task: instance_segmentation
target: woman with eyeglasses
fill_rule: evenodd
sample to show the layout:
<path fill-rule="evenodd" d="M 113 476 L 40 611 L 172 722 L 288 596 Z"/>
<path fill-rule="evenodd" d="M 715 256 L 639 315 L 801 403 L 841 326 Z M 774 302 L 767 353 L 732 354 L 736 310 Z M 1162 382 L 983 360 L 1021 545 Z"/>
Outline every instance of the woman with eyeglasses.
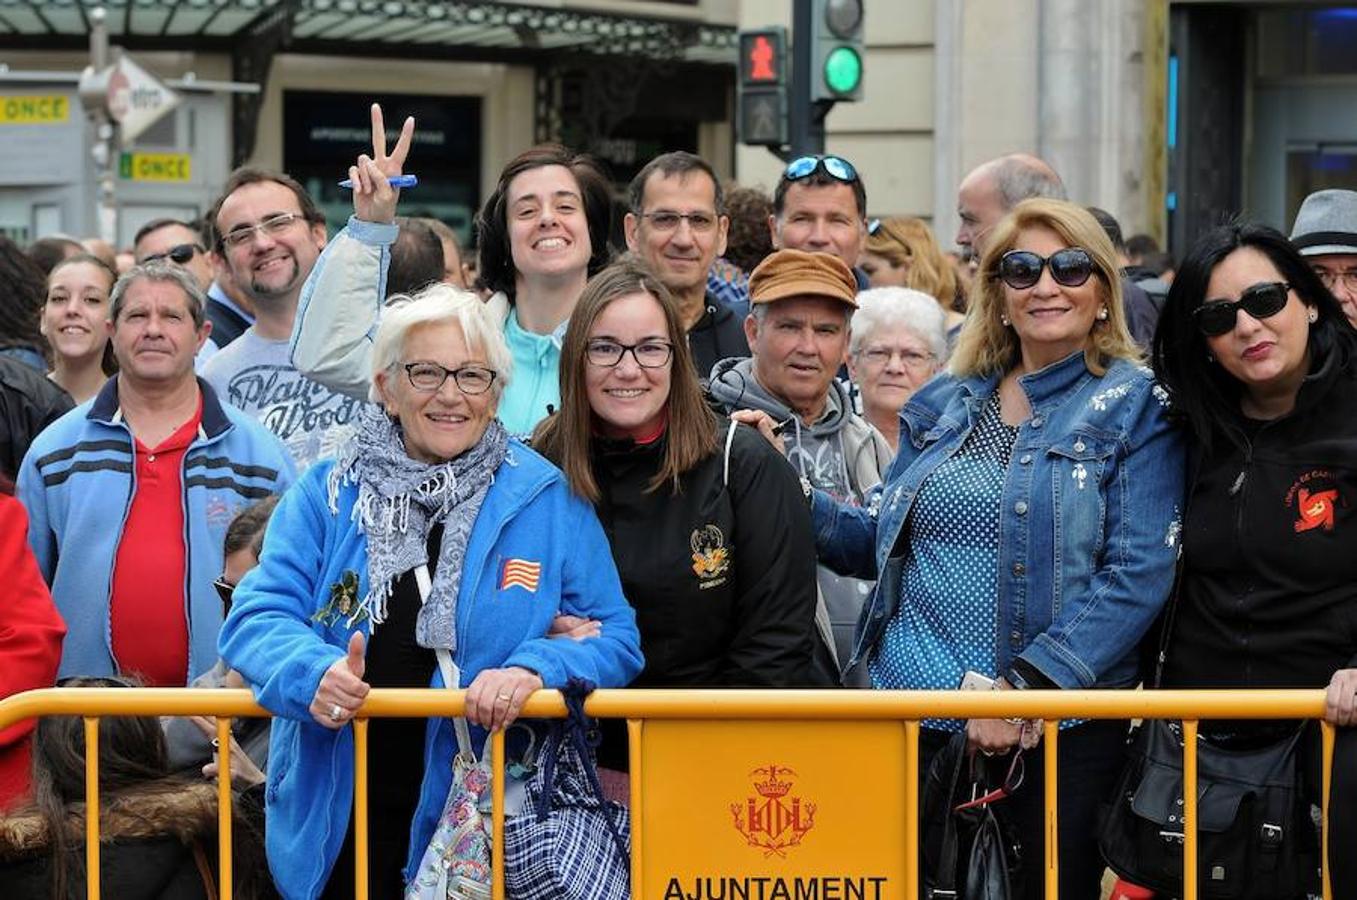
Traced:
<path fill-rule="evenodd" d="M 522 152 L 504 167 L 494 190 L 477 215 L 479 259 L 478 287 L 492 294 L 488 303 L 499 318 L 514 362 L 515 380 L 504 389 L 499 415 L 511 435 L 524 436 L 559 403 L 559 359 L 565 326 L 589 276 L 608 264 L 612 198 L 606 177 L 593 159 L 557 145 L 541 145 Z M 293 363 L 306 375 L 331 388 L 354 396 L 366 396 L 370 335 L 384 300 L 391 245 L 399 231 L 394 223 L 398 192 L 386 179 L 401 173 L 413 132 L 413 119 L 408 119 L 396 147 L 387 155 L 381 109 L 372 105 L 373 154 L 360 156 L 350 169 L 355 211 L 347 227 L 331 241 L 303 289 L 292 342 Z"/>
<path fill-rule="evenodd" d="M 866 665 L 874 688 L 954 690 L 968 672 L 991 678 L 998 689 L 1130 688 L 1140 680 L 1137 644 L 1162 607 L 1172 580 L 1183 483 L 1182 439 L 1165 418 L 1165 404 L 1126 329 L 1116 258 L 1109 240 L 1086 210 L 1060 200 L 1022 201 L 995 229 L 949 371 L 920 388 L 901 411 L 898 452 L 879 495 L 869 507 L 849 507 L 815 490 L 813 515 L 821 561 L 845 575 L 879 579 L 864 609 L 850 666 Z M 1125 722 L 1063 722 L 1059 745 L 1059 865 L 1061 896 L 1097 897 L 1102 870 L 1096 843 L 1096 809 L 1122 767 Z M 1002 720 L 925 720 L 919 775 L 954 733 L 964 728 L 973 747 L 987 754 L 1008 754 L 1041 739 L 1036 723 Z M 1021 837 L 1024 860 L 1043 859 L 1043 766 L 1040 754 L 1030 754 L 1023 787 L 1003 802 Z M 1023 897 L 1041 896 L 1040 865 L 1035 864 L 1024 881 Z"/>
<path fill-rule="evenodd" d="M 46 298 L 39 327 L 52 351 L 53 366 L 47 377 L 68 392 L 78 405 L 92 399 L 116 370 L 107 328 L 109 295 L 117 276 L 103 261 L 94 256 L 82 253 L 67 258 L 57 263 L 48 275 Z"/>
<path fill-rule="evenodd" d="M 647 666 L 635 684 L 650 687 L 771 687 L 818 686 L 811 672 L 815 602 L 815 567 L 810 526 L 797 477 L 785 460 L 752 430 L 717 417 L 704 402 L 675 303 L 667 289 L 640 263 L 622 260 L 591 279 L 572 316 L 562 351 L 562 409 L 538 426 L 533 445 L 564 470 L 574 493 L 592 502 L 610 542 L 626 596 L 635 609 Z M 610 739 L 600 761 L 610 768 L 626 768 L 625 734 L 604 726 Z"/>
<path fill-rule="evenodd" d="M 103 896 L 114 898 L 172 898 L 176 900 L 207 900 L 218 896 L 218 786 L 173 776 L 159 722 L 154 717 L 104 716 L 98 719 L 98 765 L 100 813 L 100 883 Z M 85 718 L 65 715 L 40 717 L 33 736 L 33 802 L 0 819 L 0 881 L 6 897 L 65 899 L 86 896 L 85 842 L 86 806 Z M 277 897 L 263 864 L 262 840 L 248 800 L 237 794 L 231 805 L 232 882 L 235 896 L 247 900 Z M 74 677 L 61 681 L 60 687 L 118 689 L 139 686 L 123 679 Z"/>
<path fill-rule="evenodd" d="M 602 687 L 624 687 L 643 665 L 636 628 L 598 519 L 555 467 L 509 435 L 495 414 L 513 365 L 498 318 L 476 295 L 438 283 L 387 308 L 375 333 L 371 358 L 372 404 L 365 409 L 354 442 L 338 460 L 316 464 L 281 500 L 269 524 L 259 564 L 237 585 L 221 637 L 222 657 L 250 683 L 261 703 L 275 713 L 269 754 L 268 847 L 273 875 L 286 897 L 349 897 L 353 890 L 353 720 L 371 687 L 427 687 L 454 683 L 464 688 L 474 752 L 481 755 L 489 731 L 507 728 L 533 692 L 581 676 Z M 458 742 L 451 719 L 379 719 L 371 722 L 368 774 L 372 802 L 369 868 L 373 898 L 399 897 L 406 877 L 414 877 L 451 787 Z M 599 624 L 588 636 L 549 640 L 547 631 L 558 613 Z"/>
<path fill-rule="evenodd" d="M 900 410 L 912 395 L 940 369 L 947 350 L 943 310 L 930 295 L 906 287 L 883 287 L 870 289 L 857 295 L 858 309 L 853 313 L 847 367 L 861 397 L 863 415 L 885 438 L 894 453 L 898 448 Z"/>
<path fill-rule="evenodd" d="M 1201 236 L 1181 263 L 1167 298 L 1153 345 L 1155 370 L 1189 433 L 1189 489 L 1183 522 L 1181 567 L 1170 613 L 1162 685 L 1175 688 L 1327 688 L 1324 720 L 1339 726 L 1330 805 L 1330 868 L 1335 898 L 1357 894 L 1357 745 L 1357 607 L 1357 337 L 1336 299 L 1282 234 L 1262 225 L 1239 223 L 1219 227 Z M 1202 738 L 1242 749 L 1274 743 L 1296 732 L 1296 722 L 1201 722 Z M 1320 803 L 1319 729 L 1310 728 L 1307 767 L 1309 797 Z"/>

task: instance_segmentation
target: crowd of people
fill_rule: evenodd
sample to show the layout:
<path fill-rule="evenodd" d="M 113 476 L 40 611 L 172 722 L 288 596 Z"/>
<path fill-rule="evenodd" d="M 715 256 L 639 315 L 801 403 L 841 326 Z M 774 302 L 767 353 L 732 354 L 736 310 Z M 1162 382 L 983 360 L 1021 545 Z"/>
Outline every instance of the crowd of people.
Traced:
<path fill-rule="evenodd" d="M 389 133 L 374 105 L 371 149 L 350 164 L 354 215 L 335 235 L 302 185 L 279 171 L 237 169 L 202 224 L 164 219 L 143 226 L 126 261 L 100 245 L 50 237 L 25 250 L 0 237 L 0 563 L 10 589 L 0 643 L 0 693 L 54 684 L 249 687 L 274 720 L 237 724 L 228 748 L 208 720 L 103 719 L 100 764 L 111 805 L 112 878 L 178 886 L 173 897 L 213 896 L 215 792 L 201 788 L 229 752 L 239 794 L 236 853 L 267 855 L 236 895 L 334 898 L 354 895 L 353 721 L 371 687 L 463 687 L 472 748 L 514 723 L 531 693 L 582 677 L 601 687 L 954 689 L 976 672 L 1003 689 L 1322 687 L 1336 735 L 1329 847 L 1357 842 L 1357 571 L 1357 466 L 1343 404 L 1357 399 L 1357 191 L 1325 190 L 1305 199 L 1289 236 L 1244 218 L 1203 232 L 1176 263 L 1143 234 L 1125 240 L 1114 216 L 1073 201 L 1048 163 L 1021 153 L 982 163 L 958 185 L 955 254 L 920 219 L 871 219 L 864 175 L 839 155 L 792 159 L 771 193 L 723 183 L 706 159 L 680 150 L 651 159 L 625 191 L 624 246 L 609 246 L 614 191 L 598 162 L 560 146 L 534 146 L 508 162 L 477 217 L 474 253 L 441 222 L 398 215 L 415 122 Z M 67 821 L 79 818 L 84 749 L 78 719 L 53 718 L 0 733 L 0 877 L 56 898 L 85 879 Z M 448 795 L 460 738 L 452 721 L 380 719 L 370 726 L 371 897 L 397 897 L 415 876 Z M 1097 816 L 1126 760 L 1127 721 L 1062 721 L 1058 794 L 1061 897 L 1097 897 L 1104 867 L 1097 845 Z M 920 776 L 958 732 L 976 753 L 1005 758 L 1041 741 L 1033 720 L 924 720 Z M 1028 859 L 1042 859 L 1044 763 L 1034 753 L 1009 810 Z M 627 802 L 626 730 L 608 723 L 598 755 L 604 791 Z M 1204 740 L 1253 747 L 1294 723 L 1203 722 Z M 1327 860 L 1336 896 L 1357 896 L 1355 860 L 1339 851 Z M 1305 728 L 1307 796 L 1319 803 L 1319 733 Z"/>

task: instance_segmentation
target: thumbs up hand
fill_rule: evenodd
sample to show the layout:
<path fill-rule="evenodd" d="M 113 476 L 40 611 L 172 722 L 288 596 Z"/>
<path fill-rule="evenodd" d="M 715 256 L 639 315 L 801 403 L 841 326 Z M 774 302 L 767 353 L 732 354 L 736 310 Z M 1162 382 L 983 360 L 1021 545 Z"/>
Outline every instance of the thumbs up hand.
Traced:
<path fill-rule="evenodd" d="M 333 663 L 324 674 L 309 709 L 315 721 L 324 727 L 336 730 L 341 729 L 362 704 L 371 687 L 363 680 L 365 669 L 365 640 L 362 632 L 355 632 L 350 639 L 346 655 Z"/>

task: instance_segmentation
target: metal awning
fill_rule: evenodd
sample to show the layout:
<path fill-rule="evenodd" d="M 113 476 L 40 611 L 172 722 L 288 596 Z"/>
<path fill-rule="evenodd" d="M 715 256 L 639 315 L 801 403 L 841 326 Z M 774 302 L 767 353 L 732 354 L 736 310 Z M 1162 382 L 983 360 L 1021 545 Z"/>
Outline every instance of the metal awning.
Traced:
<path fill-rule="evenodd" d="M 91 9 L 104 7 L 111 41 L 131 49 L 187 49 L 229 52 L 262 30 L 282 27 L 287 35 L 281 48 L 288 52 L 530 62 L 541 54 L 577 52 L 657 58 L 681 62 L 732 65 L 736 62 L 736 28 L 688 19 L 616 14 L 509 2 L 453 2 L 449 0 L 109 0 L 99 3 L 76 0 L 0 0 L 0 47 L 31 49 L 84 48 L 89 33 Z"/>

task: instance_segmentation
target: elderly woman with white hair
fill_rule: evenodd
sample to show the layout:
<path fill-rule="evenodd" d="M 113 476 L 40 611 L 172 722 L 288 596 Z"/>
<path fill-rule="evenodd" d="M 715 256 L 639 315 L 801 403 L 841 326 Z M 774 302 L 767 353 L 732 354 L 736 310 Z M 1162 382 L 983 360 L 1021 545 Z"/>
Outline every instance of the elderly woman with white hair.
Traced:
<path fill-rule="evenodd" d="M 865 290 L 858 295 L 858 308 L 853 314 L 847 368 L 862 397 L 863 416 L 886 438 L 893 452 L 897 449 L 899 432 L 899 412 L 915 391 L 939 371 L 947 352 L 945 312 L 933 297 L 921 291 L 900 287 L 883 287 Z"/>
<path fill-rule="evenodd" d="M 338 460 L 318 463 L 283 497 L 269 525 L 259 566 L 241 581 L 221 637 L 221 654 L 252 686 L 260 703 L 277 715 L 272 731 L 267 799 L 267 848 L 274 879 L 285 897 L 352 897 L 353 885 L 353 718 L 371 687 L 441 687 L 440 653 L 455 661 L 478 754 L 488 731 L 508 727 L 535 689 L 561 687 L 574 675 L 607 687 L 625 686 L 643 666 L 633 611 L 624 597 L 608 543 L 590 505 L 572 493 L 562 473 L 506 433 L 495 412 L 512 363 L 499 326 L 475 295 L 437 284 L 384 311 L 372 353 L 372 406 L 364 413 L 354 442 Z M 399 897 L 429 843 L 451 784 L 457 744 L 452 721 L 376 719 L 370 725 L 370 897 Z M 600 623 L 587 637 L 554 641 L 546 636 L 558 613 Z"/>

